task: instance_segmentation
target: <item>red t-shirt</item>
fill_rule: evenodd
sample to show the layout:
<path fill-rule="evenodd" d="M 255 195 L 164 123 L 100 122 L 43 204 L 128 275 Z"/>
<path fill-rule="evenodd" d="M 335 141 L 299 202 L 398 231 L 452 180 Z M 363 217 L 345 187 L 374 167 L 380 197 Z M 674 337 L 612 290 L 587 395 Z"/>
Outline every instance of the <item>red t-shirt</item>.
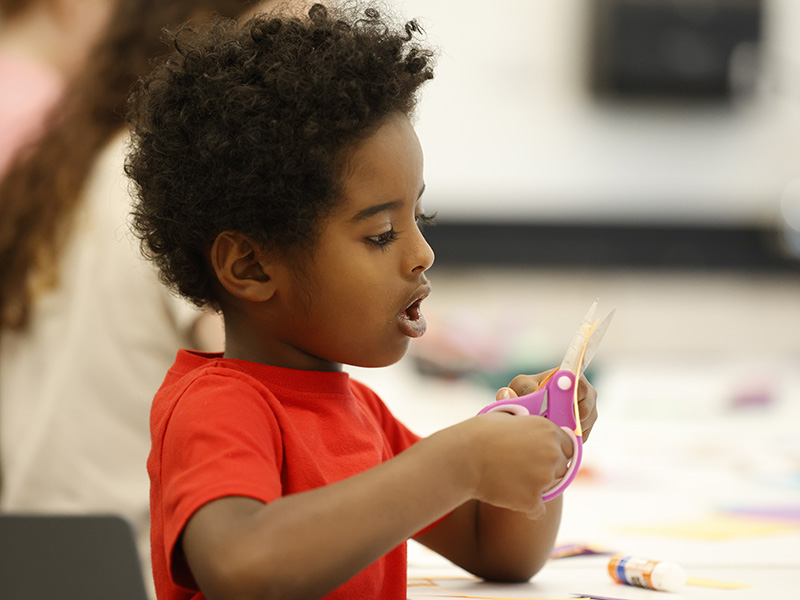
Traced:
<path fill-rule="evenodd" d="M 251 497 L 267 503 L 280 497 L 336 482 L 384 462 L 420 439 L 395 419 L 374 392 L 340 372 L 313 372 L 280 368 L 181 350 L 154 400 L 151 413 L 152 449 L 147 463 L 151 484 L 151 534 L 153 573 L 159 600 L 202 599 L 200 591 L 179 586 L 175 580 L 191 581 L 183 560 L 173 560 L 176 543 L 189 518 L 206 503 L 227 496 Z M 406 599 L 406 549 L 404 543 L 335 590 L 326 599 Z"/>

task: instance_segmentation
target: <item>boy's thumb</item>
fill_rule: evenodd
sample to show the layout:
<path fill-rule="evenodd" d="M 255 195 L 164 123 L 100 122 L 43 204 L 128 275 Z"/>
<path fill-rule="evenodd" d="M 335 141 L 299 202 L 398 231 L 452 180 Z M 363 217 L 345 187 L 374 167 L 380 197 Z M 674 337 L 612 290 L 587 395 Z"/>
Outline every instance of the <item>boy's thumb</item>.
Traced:
<path fill-rule="evenodd" d="M 500 388 L 496 394 L 496 399 L 497 401 L 510 399 L 518 396 L 510 387 L 504 387 Z"/>

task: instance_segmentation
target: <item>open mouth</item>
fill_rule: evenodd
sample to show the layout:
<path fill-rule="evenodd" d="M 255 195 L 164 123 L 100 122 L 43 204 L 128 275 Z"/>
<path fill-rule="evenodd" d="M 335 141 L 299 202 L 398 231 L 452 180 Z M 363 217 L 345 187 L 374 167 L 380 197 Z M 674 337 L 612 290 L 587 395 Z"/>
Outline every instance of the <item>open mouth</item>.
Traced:
<path fill-rule="evenodd" d="M 405 309 L 404 313 L 407 319 L 412 321 L 416 321 L 420 319 L 422 315 L 420 308 L 422 299 L 418 299 Z"/>
<path fill-rule="evenodd" d="M 414 338 L 421 337 L 425 332 L 427 328 L 427 324 L 424 316 L 421 310 L 421 303 L 427 296 L 427 292 L 419 296 L 399 314 L 400 320 L 400 326 L 402 331 L 406 336 Z"/>

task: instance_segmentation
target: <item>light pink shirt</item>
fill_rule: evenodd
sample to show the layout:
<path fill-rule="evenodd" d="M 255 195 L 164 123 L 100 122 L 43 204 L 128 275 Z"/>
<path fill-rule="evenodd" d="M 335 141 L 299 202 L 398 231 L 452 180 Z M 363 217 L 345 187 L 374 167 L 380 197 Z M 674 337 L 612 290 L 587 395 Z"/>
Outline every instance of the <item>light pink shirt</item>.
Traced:
<path fill-rule="evenodd" d="M 0 53 L 0 178 L 5 173 L 16 151 L 25 144 L 34 140 L 40 134 L 46 114 L 59 97 L 63 84 L 60 75 L 43 63 L 27 58 Z"/>

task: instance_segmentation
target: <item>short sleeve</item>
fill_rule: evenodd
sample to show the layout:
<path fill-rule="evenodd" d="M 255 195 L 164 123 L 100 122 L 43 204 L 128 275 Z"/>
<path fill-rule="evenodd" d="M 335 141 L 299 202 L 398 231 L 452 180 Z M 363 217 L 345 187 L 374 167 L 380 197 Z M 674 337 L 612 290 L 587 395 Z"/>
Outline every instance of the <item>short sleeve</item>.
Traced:
<path fill-rule="evenodd" d="M 283 458 L 280 430 L 269 399 L 247 382 L 226 375 L 204 375 L 191 383 L 179 397 L 166 426 L 161 449 L 162 506 L 164 523 L 164 542 L 171 572 L 173 551 L 186 523 L 199 508 L 211 501 L 227 496 L 244 496 L 267 502 L 281 497 L 281 466 Z"/>

